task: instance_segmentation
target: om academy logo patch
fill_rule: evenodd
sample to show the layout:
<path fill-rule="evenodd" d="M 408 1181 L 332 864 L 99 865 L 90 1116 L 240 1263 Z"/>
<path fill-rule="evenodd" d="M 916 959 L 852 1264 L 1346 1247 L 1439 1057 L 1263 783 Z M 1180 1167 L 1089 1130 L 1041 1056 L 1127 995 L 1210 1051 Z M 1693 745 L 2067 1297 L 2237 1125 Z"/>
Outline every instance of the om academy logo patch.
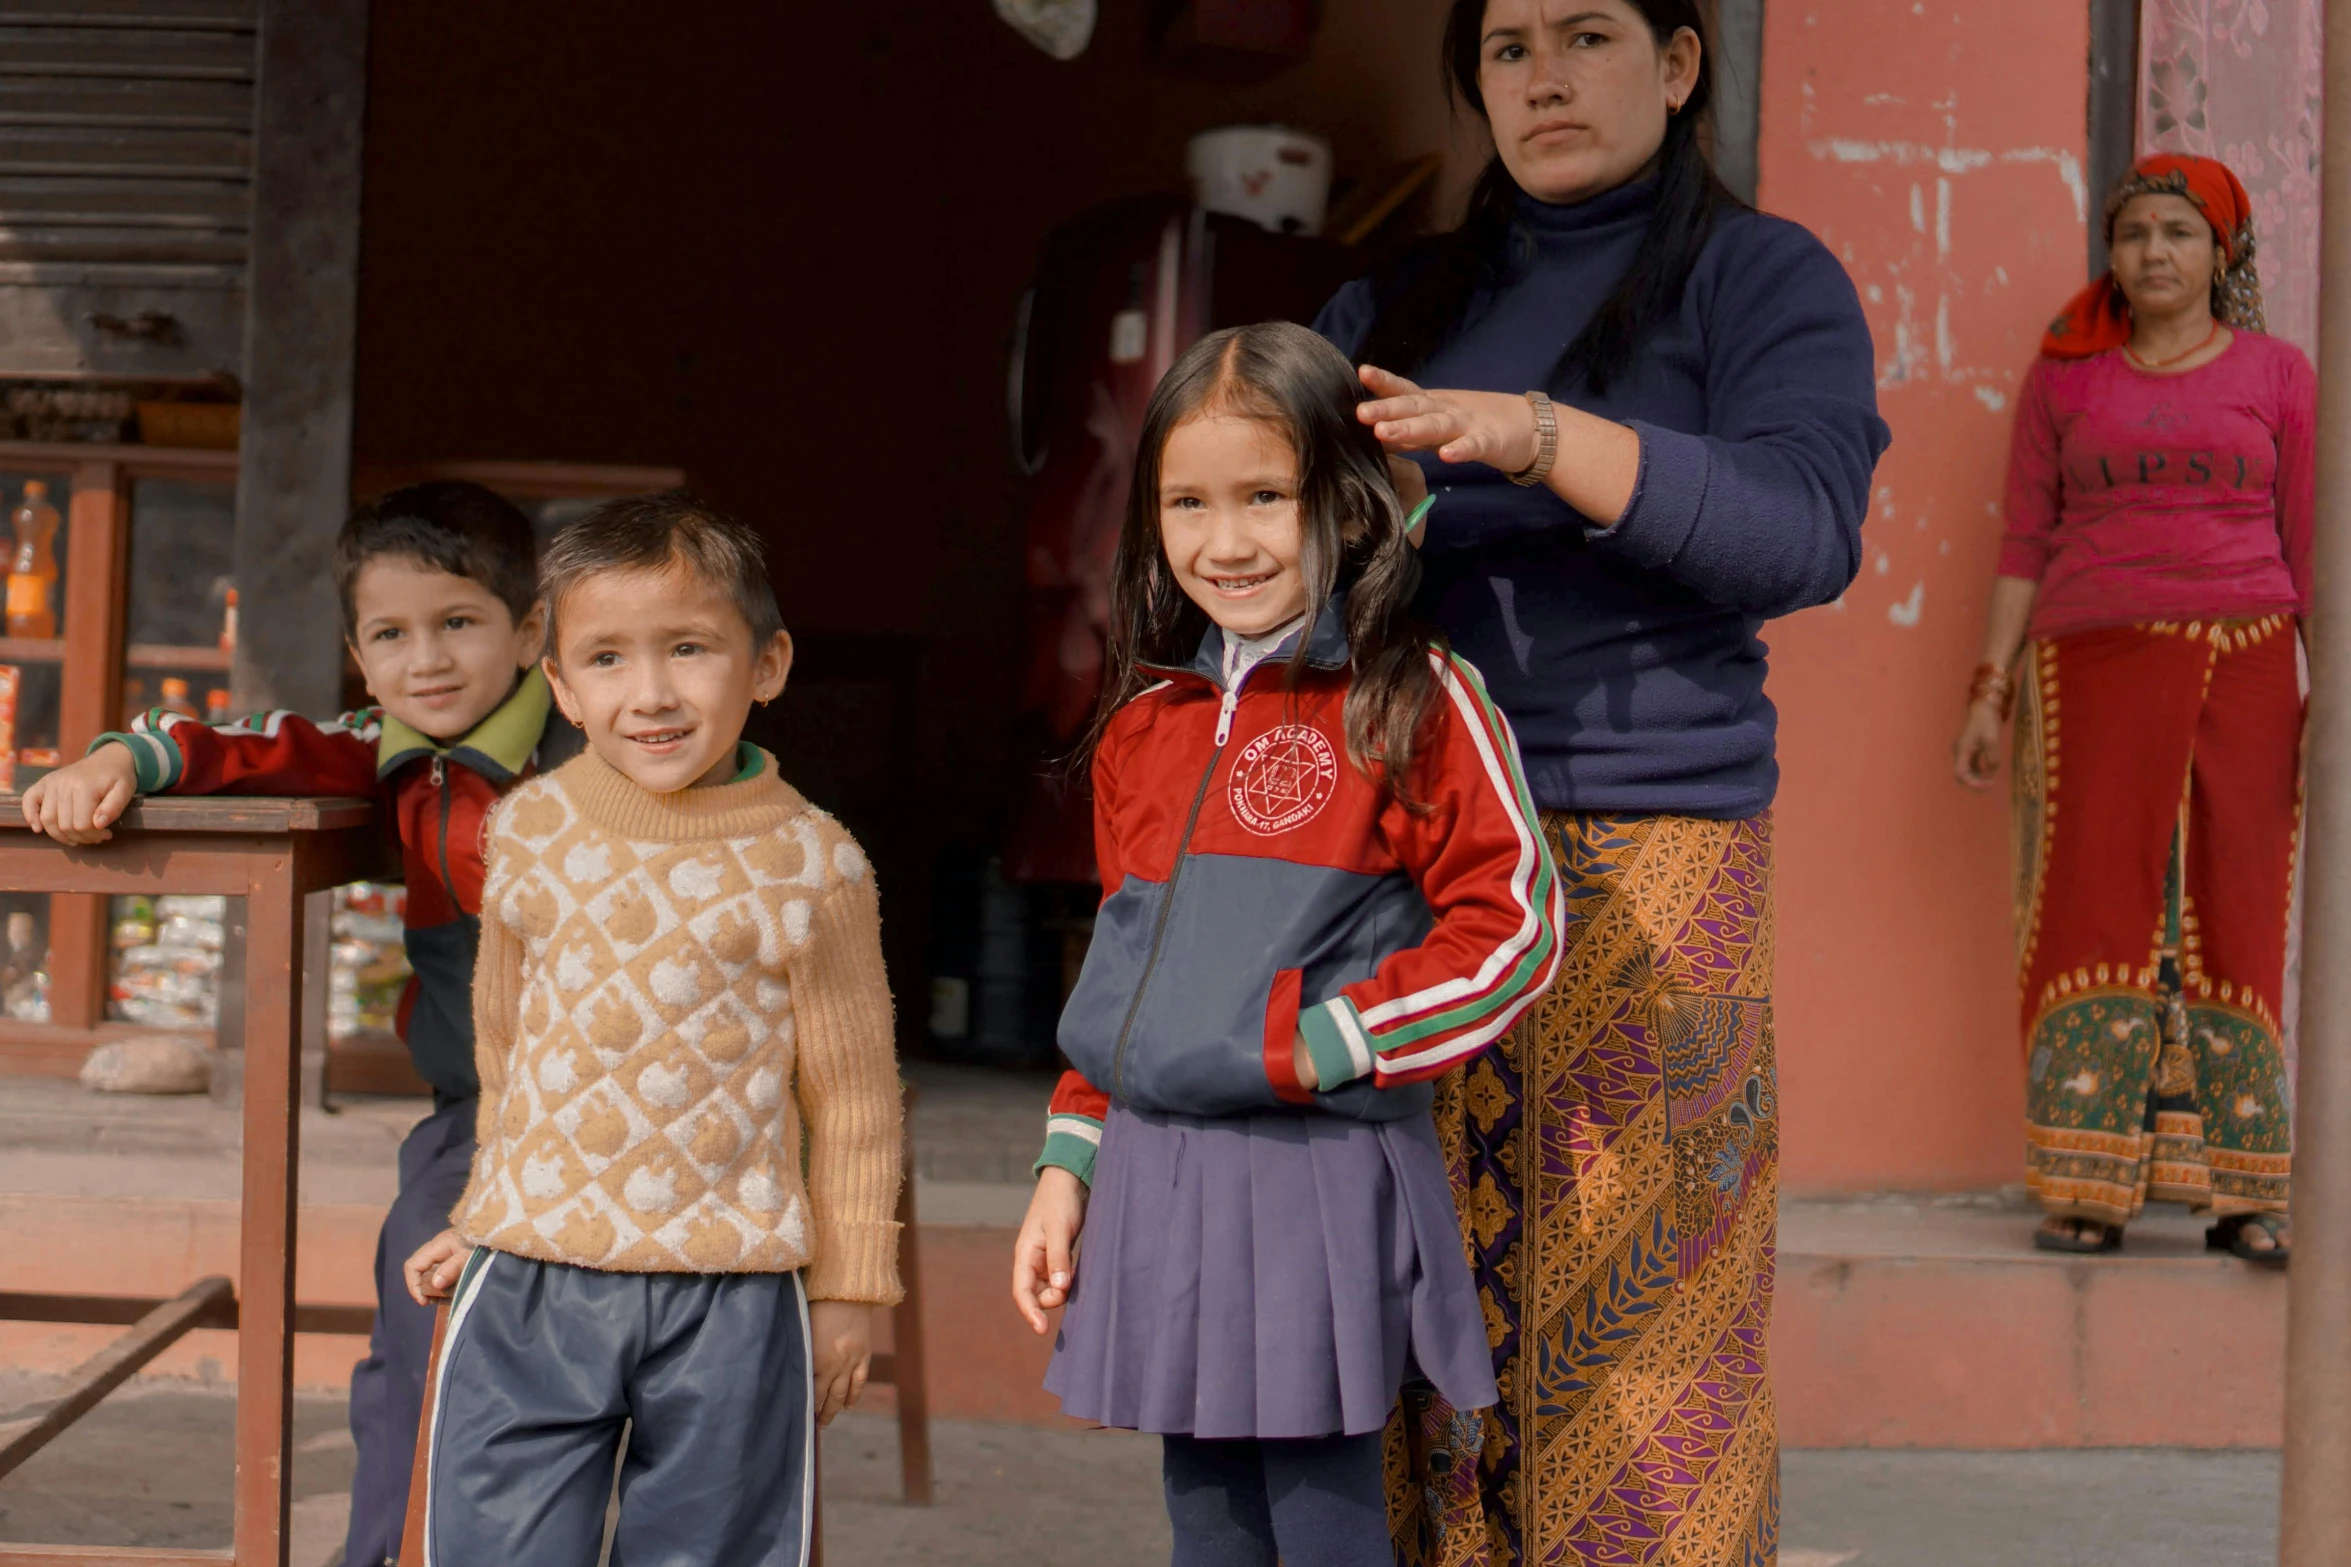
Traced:
<path fill-rule="evenodd" d="M 1277 726 L 1248 743 L 1236 758 L 1227 793 L 1234 818 L 1246 829 L 1263 837 L 1282 833 L 1309 822 L 1325 808 L 1335 791 L 1338 758 L 1329 740 L 1315 728 L 1292 724 Z"/>

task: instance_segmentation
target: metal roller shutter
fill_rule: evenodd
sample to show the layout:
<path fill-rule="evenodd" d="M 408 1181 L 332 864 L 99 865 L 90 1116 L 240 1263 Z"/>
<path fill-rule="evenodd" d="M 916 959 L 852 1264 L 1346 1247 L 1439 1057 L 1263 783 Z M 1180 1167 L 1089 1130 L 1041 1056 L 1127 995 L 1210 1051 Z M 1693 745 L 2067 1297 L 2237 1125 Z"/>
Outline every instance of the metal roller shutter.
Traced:
<path fill-rule="evenodd" d="M 0 375 L 187 376 L 240 371 L 250 226 L 258 0 L 0 0 Z"/>

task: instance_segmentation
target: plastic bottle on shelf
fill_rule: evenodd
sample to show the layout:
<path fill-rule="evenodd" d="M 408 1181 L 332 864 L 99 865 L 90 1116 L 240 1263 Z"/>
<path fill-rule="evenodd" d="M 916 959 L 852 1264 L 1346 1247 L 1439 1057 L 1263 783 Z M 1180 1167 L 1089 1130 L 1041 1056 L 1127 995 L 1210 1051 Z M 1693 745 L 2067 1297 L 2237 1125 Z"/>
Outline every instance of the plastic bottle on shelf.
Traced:
<path fill-rule="evenodd" d="M 22 502 L 11 515 L 14 538 L 14 550 L 6 590 L 6 634 L 12 637 L 52 640 L 59 634 L 54 599 L 59 575 L 54 546 L 60 519 L 57 510 L 46 500 L 47 485 L 39 480 L 25 483 Z"/>
<path fill-rule="evenodd" d="M 17 758 L 15 733 L 21 674 L 20 668 L 12 665 L 0 665 L 0 790 L 13 790 Z"/>
<path fill-rule="evenodd" d="M 216 686 L 208 690 L 205 697 L 205 720 L 208 724 L 219 725 L 227 722 L 229 718 L 230 696 L 226 687 Z"/>
<path fill-rule="evenodd" d="M 226 589 L 224 615 L 219 641 L 219 649 L 225 655 L 233 655 L 238 638 L 238 590 L 232 586 Z"/>
<path fill-rule="evenodd" d="M 110 912 L 111 922 L 110 945 L 117 950 L 152 944 L 156 938 L 156 913 L 151 898 L 143 895 L 115 896 L 111 901 Z"/>
<path fill-rule="evenodd" d="M 188 681 L 183 677 L 167 676 L 161 680 L 161 699 L 158 705 L 163 711 L 197 719 L 201 715 L 191 699 Z"/>

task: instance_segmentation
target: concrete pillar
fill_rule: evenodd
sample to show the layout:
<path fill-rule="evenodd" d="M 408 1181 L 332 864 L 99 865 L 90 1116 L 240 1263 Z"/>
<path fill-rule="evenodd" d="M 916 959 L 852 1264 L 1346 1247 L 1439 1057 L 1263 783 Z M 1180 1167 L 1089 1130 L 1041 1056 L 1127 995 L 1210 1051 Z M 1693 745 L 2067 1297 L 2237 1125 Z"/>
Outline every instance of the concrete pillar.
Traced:
<path fill-rule="evenodd" d="M 260 32 L 252 234 L 246 328 L 246 374 L 234 556 L 240 599 L 240 637 L 232 683 L 240 708 L 284 707 L 324 716 L 341 708 L 340 616 L 331 581 L 332 541 L 349 504 L 361 164 L 368 9 L 366 0 L 264 0 Z"/>

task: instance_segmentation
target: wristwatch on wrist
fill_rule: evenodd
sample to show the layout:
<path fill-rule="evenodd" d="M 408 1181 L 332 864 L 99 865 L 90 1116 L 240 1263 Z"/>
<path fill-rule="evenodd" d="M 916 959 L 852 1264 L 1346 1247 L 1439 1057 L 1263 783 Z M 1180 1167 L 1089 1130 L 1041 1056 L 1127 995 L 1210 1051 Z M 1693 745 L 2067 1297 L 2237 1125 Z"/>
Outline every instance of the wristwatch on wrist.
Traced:
<path fill-rule="evenodd" d="M 1555 407 L 1545 393 L 1536 390 L 1524 393 L 1535 413 L 1537 437 L 1537 451 L 1533 460 L 1526 468 L 1507 475 L 1514 484 L 1530 487 L 1542 483 L 1552 467 L 1556 456 L 1558 434 Z"/>

